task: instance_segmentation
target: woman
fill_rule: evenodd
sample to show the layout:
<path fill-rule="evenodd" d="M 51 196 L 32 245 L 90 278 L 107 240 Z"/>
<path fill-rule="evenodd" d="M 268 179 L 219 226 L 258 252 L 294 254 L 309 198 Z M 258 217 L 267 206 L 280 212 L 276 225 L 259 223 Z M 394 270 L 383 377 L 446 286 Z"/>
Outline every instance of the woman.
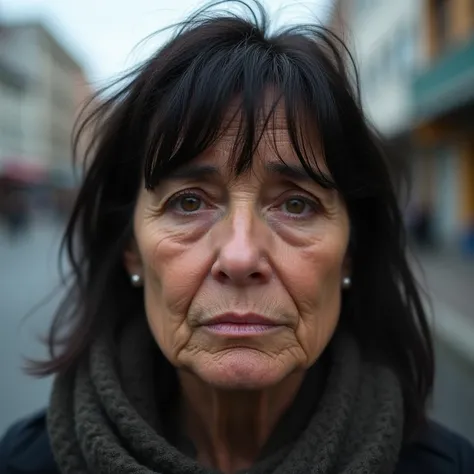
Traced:
<path fill-rule="evenodd" d="M 366 124 L 337 39 L 322 27 L 289 28 L 270 36 L 264 13 L 258 5 L 240 16 L 203 11 L 192 17 L 162 49 L 128 78 L 128 82 L 92 115 L 85 127 L 95 124 L 96 135 L 90 151 L 93 157 L 65 234 L 75 279 L 71 291 L 58 312 L 50 334 L 51 360 L 35 366 L 37 375 L 56 374 L 49 410 L 11 428 L 3 443 L 4 472 L 119 473 L 343 473 L 474 472 L 474 453 L 468 442 L 425 420 L 425 405 L 434 380 L 432 346 L 423 307 L 405 255 L 405 237 L 396 196 L 380 146 Z"/>

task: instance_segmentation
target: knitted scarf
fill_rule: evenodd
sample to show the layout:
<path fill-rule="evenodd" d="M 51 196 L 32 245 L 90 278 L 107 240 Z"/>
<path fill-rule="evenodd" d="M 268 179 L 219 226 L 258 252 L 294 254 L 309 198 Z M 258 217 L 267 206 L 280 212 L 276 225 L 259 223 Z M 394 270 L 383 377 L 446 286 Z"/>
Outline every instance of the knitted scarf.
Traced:
<path fill-rule="evenodd" d="M 52 449 L 60 471 L 65 474 L 105 473 L 122 474 L 216 474 L 217 471 L 204 467 L 178 450 L 166 437 L 163 416 L 175 372 L 159 351 L 145 322 L 139 321 L 127 327 L 115 340 L 105 337 L 96 341 L 91 347 L 88 358 L 68 373 L 57 377 L 54 384 L 48 416 L 48 427 Z M 330 362 L 324 388 L 316 407 L 298 436 L 255 464 L 246 474 L 390 474 L 394 472 L 402 442 L 403 422 L 403 402 L 399 383 L 394 373 L 385 367 L 363 361 L 356 340 L 347 333 L 336 333 L 328 348 Z"/>

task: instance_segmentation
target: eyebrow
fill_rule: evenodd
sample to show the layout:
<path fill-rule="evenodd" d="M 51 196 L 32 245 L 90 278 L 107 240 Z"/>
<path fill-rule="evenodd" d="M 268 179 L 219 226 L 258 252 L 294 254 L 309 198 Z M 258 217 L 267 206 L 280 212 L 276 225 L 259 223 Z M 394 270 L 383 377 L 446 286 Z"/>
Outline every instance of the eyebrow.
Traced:
<path fill-rule="evenodd" d="M 287 164 L 283 162 L 270 162 L 265 165 L 265 169 L 270 173 L 285 177 L 295 181 L 311 184 L 317 183 L 325 187 L 331 187 L 332 179 L 327 175 L 322 172 L 316 173 L 314 177 L 310 176 L 306 170 L 301 166 Z"/>
<path fill-rule="evenodd" d="M 306 182 L 304 181 L 315 182 L 308 174 L 303 167 L 293 165 L 289 165 L 282 162 L 270 162 L 265 164 L 265 169 L 271 174 L 275 174 L 280 176 L 289 178 L 293 180 Z"/>
<path fill-rule="evenodd" d="M 170 172 L 163 180 L 169 181 L 188 180 L 208 180 L 215 179 L 221 175 L 221 171 L 218 167 L 211 165 L 190 165 L 178 168 Z M 291 165 L 281 162 L 270 162 L 265 164 L 265 170 L 270 174 L 276 175 L 300 182 L 314 184 L 315 180 L 302 166 Z M 326 184 L 326 186 L 332 181 L 329 176 L 322 173 L 320 177 L 318 173 L 316 177 L 320 179 L 315 181 Z"/>
<path fill-rule="evenodd" d="M 207 179 L 214 178 L 220 175 L 220 171 L 217 167 L 210 165 L 188 165 L 176 169 L 170 172 L 163 180 L 176 180 L 174 181 L 183 180 L 192 180 Z"/>

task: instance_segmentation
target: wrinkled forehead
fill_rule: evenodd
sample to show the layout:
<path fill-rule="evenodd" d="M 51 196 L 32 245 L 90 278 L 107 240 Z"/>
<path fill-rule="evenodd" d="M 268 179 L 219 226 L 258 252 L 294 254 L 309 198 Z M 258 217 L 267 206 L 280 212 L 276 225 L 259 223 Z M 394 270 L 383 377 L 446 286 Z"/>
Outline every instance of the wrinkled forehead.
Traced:
<path fill-rule="evenodd" d="M 288 122 L 285 109 L 285 101 L 267 93 L 262 99 L 261 104 L 256 104 L 251 108 L 245 107 L 242 102 L 242 99 L 234 99 L 227 108 L 222 121 L 222 132 L 227 139 L 235 139 L 242 131 L 242 125 L 250 126 L 249 119 L 249 110 L 253 111 L 254 127 L 256 134 L 268 133 L 269 131 L 273 131 L 278 134 L 282 135 L 284 139 L 288 137 Z"/>
<path fill-rule="evenodd" d="M 163 142 L 169 139 L 163 153 L 158 152 L 145 162 L 145 187 L 152 189 L 165 180 L 176 179 L 176 176 L 188 176 L 192 171 L 201 175 L 207 173 L 224 175 L 228 180 L 255 173 L 259 174 L 277 169 L 280 174 L 285 173 L 305 180 L 310 179 L 326 188 L 335 188 L 336 184 L 332 177 L 324 155 L 315 120 L 305 109 L 305 104 L 286 104 L 282 96 L 275 98 L 270 91 L 261 98 L 246 101 L 245 97 L 240 97 L 227 104 L 220 115 L 214 116 L 215 120 L 202 118 L 200 122 L 185 122 L 179 138 L 176 133 L 164 137 Z"/>
<path fill-rule="evenodd" d="M 275 104 L 272 96 L 267 96 L 260 110 L 255 114 L 253 127 L 254 141 L 254 148 L 251 154 L 252 163 L 250 168 L 254 171 L 261 169 L 268 163 L 277 162 L 283 163 L 293 167 L 302 165 L 290 133 L 288 120 L 283 99 Z M 215 165 L 231 170 L 237 154 L 241 154 L 243 143 L 248 132 L 246 128 L 252 126 L 243 114 L 241 105 L 237 100 L 230 104 L 223 121 L 222 130 L 217 141 L 201 156 L 194 160 L 204 162 L 211 162 Z M 302 115 L 300 119 L 295 125 L 297 133 L 296 139 L 306 161 L 315 165 L 318 170 L 328 174 L 328 171 L 316 126 L 312 120 Z"/>

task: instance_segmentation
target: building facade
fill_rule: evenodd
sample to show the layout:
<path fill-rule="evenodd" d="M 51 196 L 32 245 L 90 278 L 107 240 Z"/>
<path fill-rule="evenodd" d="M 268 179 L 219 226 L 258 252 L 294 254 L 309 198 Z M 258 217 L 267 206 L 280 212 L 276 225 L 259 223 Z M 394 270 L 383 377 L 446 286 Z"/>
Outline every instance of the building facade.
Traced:
<path fill-rule="evenodd" d="M 21 108 L 26 85 L 24 77 L 0 57 L 0 104 L 1 108 L 0 113 L 0 156 L 19 156 L 23 151 L 23 142 L 22 119 Z"/>
<path fill-rule="evenodd" d="M 83 91 L 88 87 L 86 78 L 81 66 L 50 32 L 45 26 L 38 22 L 3 26 L 0 53 L 0 60 L 9 66 L 21 79 L 22 91 L 3 88 L 0 97 L 0 123 L 10 123 L 10 130 L 4 133 L 0 147 L 0 163 L 13 159 L 43 167 L 48 170 L 64 170 L 70 168 L 71 158 L 71 135 L 79 106 L 78 97 L 85 95 Z M 13 109 L 17 115 L 12 119 Z"/>
<path fill-rule="evenodd" d="M 474 110 L 474 2 L 470 0 L 399 0 L 393 2 L 376 0 L 337 0 L 334 5 L 331 27 L 346 39 L 359 69 L 362 100 L 367 117 L 384 136 L 395 151 L 391 159 L 405 160 L 410 166 L 412 175 L 410 201 L 406 209 L 408 223 L 423 243 L 452 250 L 474 253 L 474 147 L 472 139 Z"/>
<path fill-rule="evenodd" d="M 474 2 L 470 0 L 424 0 L 423 11 L 425 28 L 423 42 L 428 60 L 425 68 L 412 83 L 412 91 L 415 119 L 414 136 L 422 157 L 418 164 L 420 169 L 418 174 L 424 177 L 419 198 L 431 210 L 434 239 L 442 246 L 459 247 L 464 253 L 474 254 Z"/>
<path fill-rule="evenodd" d="M 357 64 L 361 86 L 362 101 L 367 117 L 386 137 L 391 139 L 404 134 L 411 128 L 412 115 L 411 84 L 413 78 L 424 65 L 424 55 L 420 37 L 420 25 L 423 13 L 421 1 L 399 0 L 393 2 L 376 0 L 338 0 L 334 8 L 334 17 L 336 24 L 332 25 L 345 39 Z"/>

